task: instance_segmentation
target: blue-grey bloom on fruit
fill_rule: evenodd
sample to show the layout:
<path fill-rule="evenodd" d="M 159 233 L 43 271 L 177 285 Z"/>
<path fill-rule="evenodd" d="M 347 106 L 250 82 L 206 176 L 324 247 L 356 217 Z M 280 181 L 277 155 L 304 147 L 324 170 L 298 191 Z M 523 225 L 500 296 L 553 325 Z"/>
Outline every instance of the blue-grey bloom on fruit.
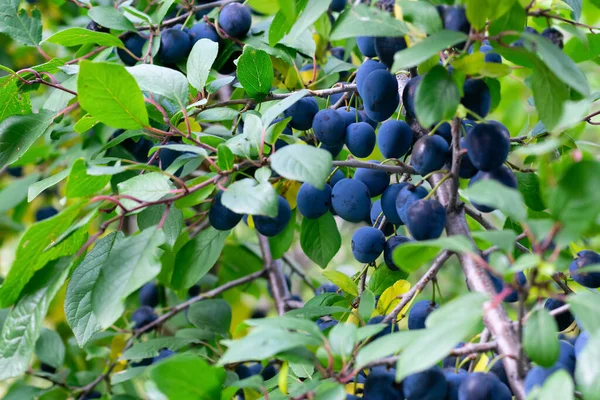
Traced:
<path fill-rule="evenodd" d="M 373 263 L 381 254 L 383 252 L 386 240 L 384 234 L 379 229 L 372 227 L 361 227 L 355 231 L 354 236 L 353 234 L 351 245 L 353 254 L 356 260 L 362 263 Z"/>

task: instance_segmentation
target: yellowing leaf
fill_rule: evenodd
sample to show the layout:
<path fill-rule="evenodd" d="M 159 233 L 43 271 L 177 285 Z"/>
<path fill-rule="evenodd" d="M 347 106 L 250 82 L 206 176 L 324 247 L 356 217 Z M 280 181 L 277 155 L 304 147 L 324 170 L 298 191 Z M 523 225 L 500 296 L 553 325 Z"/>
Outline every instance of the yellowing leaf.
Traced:
<path fill-rule="evenodd" d="M 340 272 L 332 270 L 323 271 L 323 275 L 329 280 L 340 288 L 345 292 L 354 296 L 358 296 L 358 289 L 356 283 L 353 282 L 351 278 L 344 274 Z"/>
<path fill-rule="evenodd" d="M 109 359 L 112 361 L 119 359 L 123 352 L 127 343 L 127 341 L 123 335 L 118 335 L 113 338 L 111 345 L 111 349 Z M 122 360 L 116 364 L 113 371 L 117 372 L 125 369 L 127 365 L 127 360 Z"/>
<path fill-rule="evenodd" d="M 282 191 L 281 195 L 287 200 L 292 210 L 295 209 L 297 205 L 296 201 L 298 192 L 302 184 L 301 182 L 293 181 L 286 181 L 282 186 Z"/>
<path fill-rule="evenodd" d="M 288 376 L 289 366 L 288 362 L 284 362 L 282 365 L 278 375 L 278 384 L 280 391 L 285 395 L 289 394 L 288 393 L 288 389 L 287 385 L 288 381 Z"/>
<path fill-rule="evenodd" d="M 410 289 L 410 283 L 405 280 L 398 280 L 394 285 L 386 289 L 381 296 L 377 304 L 377 310 L 380 315 L 385 315 L 395 307 L 400 301 L 399 296 L 407 293 Z M 406 306 L 399 314 L 400 315 L 404 314 L 407 308 Z"/>
<path fill-rule="evenodd" d="M 474 368 L 474 372 L 485 372 L 487 366 L 489 362 L 489 357 L 484 353 L 482 353 L 479 360 L 475 366 Z M 499 362 L 503 362 L 500 360 L 496 361 Z"/>
<path fill-rule="evenodd" d="M 357 316 L 355 312 L 351 312 L 349 316 L 346 321 L 346 323 L 350 323 L 356 326 L 360 326 L 360 320 L 358 316 Z"/>
<path fill-rule="evenodd" d="M 252 215 L 247 215 L 247 224 L 249 228 L 254 229 L 255 229 L 255 226 L 253 220 Z"/>
<path fill-rule="evenodd" d="M 200 124 L 195 120 L 190 120 L 190 124 L 191 132 L 197 133 L 202 132 L 202 128 Z M 183 132 L 187 132 L 188 131 L 187 124 L 185 120 L 184 120 L 178 124 L 177 128 Z"/>

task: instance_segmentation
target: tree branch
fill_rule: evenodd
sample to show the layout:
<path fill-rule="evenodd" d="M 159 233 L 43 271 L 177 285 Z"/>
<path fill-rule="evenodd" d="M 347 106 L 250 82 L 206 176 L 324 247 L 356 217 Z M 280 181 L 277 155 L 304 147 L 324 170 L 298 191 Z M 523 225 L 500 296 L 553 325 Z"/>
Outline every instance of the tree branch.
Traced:
<path fill-rule="evenodd" d="M 333 161 L 333 167 L 338 167 L 366 168 L 385 171 L 391 173 L 402 174 L 407 173 L 412 174 L 416 174 L 413 168 L 406 164 L 405 164 L 398 160 L 396 161 L 397 165 L 390 165 L 373 163 L 362 161 L 351 159 L 353 160 L 339 161 Z"/>
<path fill-rule="evenodd" d="M 460 118 L 456 117 L 452 122 L 451 126 L 452 142 L 452 153 L 451 176 L 451 195 L 448 206 L 450 210 L 456 210 L 458 200 L 459 175 L 461 160 L 464 155 L 461 153 L 460 144 L 461 130 L 462 124 Z"/>
<path fill-rule="evenodd" d="M 270 283 L 272 295 L 279 315 L 283 315 L 286 310 L 286 300 L 290 297 L 286 281 L 280 267 L 280 261 L 272 259 L 272 256 L 268 239 L 258 232 L 259 245 L 263 256 L 265 272 Z"/>

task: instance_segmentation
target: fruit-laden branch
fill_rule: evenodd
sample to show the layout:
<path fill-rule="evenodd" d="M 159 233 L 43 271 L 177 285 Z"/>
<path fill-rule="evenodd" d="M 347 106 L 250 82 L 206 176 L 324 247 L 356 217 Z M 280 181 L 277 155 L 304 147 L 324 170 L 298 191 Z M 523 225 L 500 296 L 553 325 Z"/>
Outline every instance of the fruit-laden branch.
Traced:
<path fill-rule="evenodd" d="M 477 264 L 474 258 L 467 254 L 459 254 L 458 257 L 471 290 L 486 294 L 491 297 L 485 305 L 484 323 L 496 339 L 498 350 L 504 356 L 502 360 L 510 385 L 517 400 L 525 400 L 525 394 L 523 381 L 519 374 L 517 362 L 521 346 L 516 332 L 511 321 L 505 311 L 501 303 L 493 304 L 491 299 L 496 296 L 495 288 L 486 270 Z M 436 194 L 441 204 L 447 208 L 447 216 L 446 229 L 448 235 L 462 235 L 472 239 L 465 217 L 463 207 L 448 209 L 449 202 L 452 195 L 452 182 L 446 181 L 439 188 Z M 431 185 L 435 185 L 443 178 L 443 174 L 437 174 L 430 178 Z"/>
<path fill-rule="evenodd" d="M 480 343 L 469 343 L 462 346 L 458 348 L 451 350 L 449 356 L 459 357 L 468 356 L 474 354 L 483 353 L 497 350 L 497 343 L 494 341 L 490 342 Z M 395 366 L 398 360 L 399 356 L 393 356 L 389 357 L 386 357 L 372 362 L 366 365 L 364 368 L 369 368 L 377 366 L 385 365 L 390 366 Z"/>
<path fill-rule="evenodd" d="M 398 160 L 393 161 L 398 165 L 392 165 L 373 163 L 356 160 L 347 160 L 345 161 L 333 161 L 333 166 L 336 167 L 365 168 L 385 171 L 391 173 L 398 174 L 410 173 L 411 175 L 416 173 L 412 167 Z"/>
<path fill-rule="evenodd" d="M 259 244 L 263 257 L 265 271 L 270 284 L 271 290 L 275 303 L 278 315 L 283 315 L 286 310 L 286 301 L 289 297 L 289 292 L 285 278 L 281 270 L 279 260 L 273 260 L 268 239 L 268 238 L 259 233 L 258 236 Z"/>
<path fill-rule="evenodd" d="M 394 320 L 396 320 L 398 315 L 406 305 L 410 303 L 412 299 L 422 291 L 425 287 L 437 274 L 446 261 L 450 258 L 453 253 L 447 250 L 440 253 L 435 259 L 429 269 L 411 289 L 406 294 L 402 295 L 402 299 L 398 305 L 384 318 L 383 323 L 389 323 Z"/>
<path fill-rule="evenodd" d="M 159 25 L 162 27 L 169 27 L 175 25 L 179 23 L 183 23 L 190 15 L 194 14 L 199 11 L 205 10 L 209 10 L 218 7 L 222 7 L 230 3 L 238 2 L 242 2 L 245 0 L 222 0 L 209 3 L 201 4 L 193 7 L 189 11 L 178 16 L 164 21 Z M 151 29 L 151 26 L 146 26 L 138 28 L 139 31 L 147 30 Z"/>

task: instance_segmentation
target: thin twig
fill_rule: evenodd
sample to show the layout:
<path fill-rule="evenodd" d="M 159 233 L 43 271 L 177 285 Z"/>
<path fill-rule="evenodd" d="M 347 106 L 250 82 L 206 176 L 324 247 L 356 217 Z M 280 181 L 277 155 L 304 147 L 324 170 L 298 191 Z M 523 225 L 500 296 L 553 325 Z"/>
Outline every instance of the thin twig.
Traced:
<path fill-rule="evenodd" d="M 287 284 L 283 275 L 279 267 L 279 263 L 273 260 L 268 239 L 260 233 L 258 233 L 259 244 L 261 252 L 263 256 L 264 266 L 270 285 L 273 298 L 279 315 L 283 315 L 286 311 L 285 302 L 289 295 Z"/>
<path fill-rule="evenodd" d="M 333 161 L 333 167 L 340 167 L 365 168 L 379 170 L 397 174 L 403 174 L 405 173 L 414 174 L 416 173 L 412 167 L 399 161 L 395 162 L 399 165 L 392 165 L 373 163 L 363 161 L 353 160 L 339 161 Z"/>

